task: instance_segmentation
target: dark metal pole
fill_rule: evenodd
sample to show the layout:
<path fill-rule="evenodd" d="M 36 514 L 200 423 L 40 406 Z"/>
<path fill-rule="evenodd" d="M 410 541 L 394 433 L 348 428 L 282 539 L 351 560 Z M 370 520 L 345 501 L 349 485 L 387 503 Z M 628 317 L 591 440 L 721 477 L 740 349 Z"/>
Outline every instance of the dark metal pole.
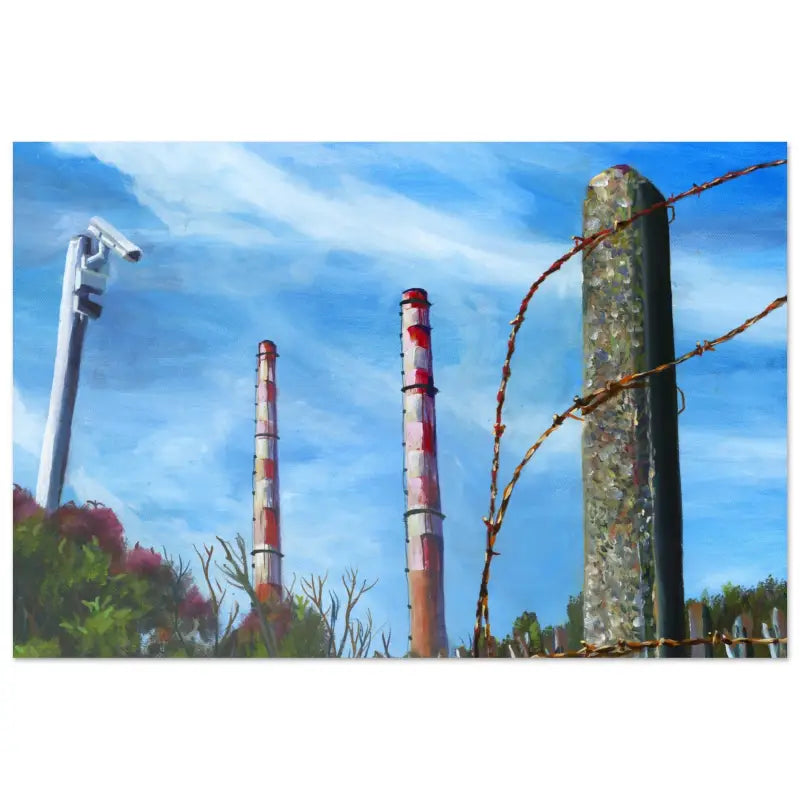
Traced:
<path fill-rule="evenodd" d="M 685 639 L 684 606 L 682 512 L 678 436 L 676 375 L 673 367 L 649 378 L 648 392 L 651 470 L 651 489 L 653 497 L 653 546 L 655 581 L 655 610 L 657 637 Z M 645 369 L 651 369 L 675 358 L 670 273 L 670 252 L 667 210 L 663 209 L 642 218 L 634 224 L 642 226 L 642 246 L 644 311 Z M 665 199 L 648 180 L 643 180 L 637 187 L 635 211 L 646 208 Z M 661 647 L 659 657 L 684 657 L 686 648 Z"/>

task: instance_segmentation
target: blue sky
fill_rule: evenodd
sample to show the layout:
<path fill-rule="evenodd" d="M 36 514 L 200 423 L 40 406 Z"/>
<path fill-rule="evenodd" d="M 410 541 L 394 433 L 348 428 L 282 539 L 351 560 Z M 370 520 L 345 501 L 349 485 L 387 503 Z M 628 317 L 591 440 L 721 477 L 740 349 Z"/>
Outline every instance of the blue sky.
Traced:
<path fill-rule="evenodd" d="M 33 489 L 50 389 L 66 243 L 94 215 L 104 216 L 144 249 L 140 264 L 114 263 L 103 316 L 88 326 L 65 498 L 100 500 L 116 509 L 130 539 L 194 559 L 192 547 L 239 531 L 250 541 L 254 354 L 259 340 L 270 337 L 278 346 L 281 503 L 285 577 L 329 570 L 334 578 L 350 563 L 379 583 L 369 596 L 374 615 L 401 643 L 408 633 L 404 560 L 398 300 L 408 286 L 424 286 L 431 298 L 444 533 L 447 627 L 452 645 L 471 631 L 483 555 L 494 402 L 511 318 L 530 282 L 570 246 L 580 230 L 584 189 L 593 175 L 614 164 L 630 163 L 667 195 L 753 162 L 786 157 L 784 144 L 204 144 L 17 144 L 14 156 L 14 481 Z M 751 585 L 768 574 L 786 577 L 786 312 L 783 308 L 738 339 L 678 369 L 688 408 L 680 418 L 686 592 L 695 596 L 728 580 Z M 676 351 L 725 332 L 786 291 L 786 172 L 780 168 L 756 173 L 680 203 L 671 230 Z M 568 597 L 583 583 L 579 427 L 567 424 L 537 454 L 518 487 L 499 541 L 490 590 L 493 629 L 503 633 L 523 609 L 535 610 L 544 623 L 561 623 Z M 501 479 L 504 484 L 524 451 L 581 386 L 580 260 L 576 257 L 536 295 L 519 338 L 507 404 Z"/>

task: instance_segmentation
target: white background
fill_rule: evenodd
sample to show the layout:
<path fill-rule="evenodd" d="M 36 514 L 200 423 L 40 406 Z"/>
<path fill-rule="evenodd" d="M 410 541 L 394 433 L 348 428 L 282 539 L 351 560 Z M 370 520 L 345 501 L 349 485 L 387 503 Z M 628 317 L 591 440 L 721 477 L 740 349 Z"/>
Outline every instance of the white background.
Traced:
<path fill-rule="evenodd" d="M 321 663 L 137 661 L 12 662 L 11 653 L 11 478 L 12 140 L 788 140 L 796 133 L 796 90 L 788 78 L 797 35 L 779 3 L 561 3 L 556 11 L 542 3 L 354 2 L 215 3 L 208 11 L 198 3 L 141 0 L 125 4 L 91 2 L 7 4 L 0 24 L 3 94 L 4 179 L 2 365 L 6 380 L 2 470 L 2 617 L 0 790 L 15 798 L 182 796 L 421 796 L 700 796 L 708 792 L 731 798 L 783 792 L 795 770 L 790 731 L 797 729 L 796 662 L 561 661 Z M 797 393 L 790 388 L 790 438 L 797 412 Z M 796 376 L 794 348 L 790 346 L 790 381 Z M 789 303 L 790 336 L 798 321 Z M 790 638 L 797 603 L 790 602 Z M 791 206 L 791 235 L 798 217 Z"/>

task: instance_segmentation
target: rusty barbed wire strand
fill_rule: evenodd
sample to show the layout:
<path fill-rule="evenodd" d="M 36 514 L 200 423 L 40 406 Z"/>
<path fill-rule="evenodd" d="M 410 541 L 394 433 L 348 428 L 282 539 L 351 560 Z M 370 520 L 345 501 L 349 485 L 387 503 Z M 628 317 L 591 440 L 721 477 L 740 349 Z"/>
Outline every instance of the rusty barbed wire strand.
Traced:
<path fill-rule="evenodd" d="M 488 585 L 492 558 L 499 554 L 494 551 L 497 536 L 502 526 L 513 491 L 525 467 L 547 438 L 569 418 L 575 418 L 572 412 L 579 411 L 584 418 L 606 401 L 626 390 L 644 387 L 643 379 L 676 366 L 692 358 L 714 350 L 718 345 L 734 338 L 787 302 L 787 294 L 774 300 L 760 312 L 724 334 L 714 339 L 696 343 L 696 347 L 675 359 L 648 370 L 629 374 L 608 382 L 603 386 L 584 396 L 575 396 L 571 405 L 561 413 L 553 415 L 553 422 L 531 446 L 515 469 L 511 479 L 504 489 L 500 505 L 493 520 L 484 520 L 487 525 L 487 546 L 476 614 L 473 651 L 477 657 L 482 626 L 482 619 L 486 621 L 486 639 L 491 635 L 488 619 Z"/>
<path fill-rule="evenodd" d="M 515 348 L 516 337 L 524 321 L 529 303 L 541 284 L 576 254 L 585 251 L 591 252 L 601 241 L 631 225 L 635 221 L 662 208 L 670 209 L 672 213 L 671 223 L 675 218 L 674 203 L 693 195 L 698 196 L 705 191 L 758 170 L 776 167 L 787 164 L 787 159 L 779 159 L 752 165 L 743 169 L 732 171 L 699 185 L 693 184 L 692 188 L 670 197 L 636 213 L 626 220 L 616 220 L 611 228 L 604 229 L 588 237 L 574 236 L 575 246 L 558 259 L 531 284 L 520 305 L 518 312 L 510 322 L 512 329 L 508 339 L 506 356 L 503 364 L 501 381 L 497 396 L 496 417 L 494 427 L 493 456 L 490 477 L 490 499 L 488 515 L 482 519 L 487 529 L 486 558 L 490 558 L 491 551 L 490 538 L 490 527 L 495 515 L 500 455 L 500 442 L 505 430 L 502 417 L 508 381 L 511 374 L 510 364 Z M 477 614 L 483 613 L 488 631 L 490 630 L 488 600 L 479 596 Z"/>
<path fill-rule="evenodd" d="M 664 646 L 673 648 L 703 644 L 709 644 L 713 645 L 724 644 L 731 646 L 738 644 L 758 644 L 763 645 L 788 643 L 788 637 L 757 638 L 749 637 L 739 637 L 733 638 L 715 631 L 711 636 L 703 638 L 691 638 L 680 640 L 676 640 L 664 638 L 638 642 L 620 639 L 615 642 L 604 645 L 594 645 L 581 640 L 583 647 L 577 651 L 569 651 L 561 653 L 540 653 L 532 654 L 529 658 L 609 657 L 623 656 L 636 651 Z"/>
<path fill-rule="evenodd" d="M 699 185 L 693 184 L 692 188 L 658 202 L 647 208 L 633 214 L 627 220 L 616 220 L 613 226 L 586 237 L 574 236 L 575 246 L 560 257 L 532 283 L 522 301 L 516 315 L 510 322 L 512 329 L 508 340 L 506 357 L 503 365 L 501 382 L 497 397 L 495 432 L 495 451 L 492 469 L 494 494 L 490 500 L 489 520 L 493 517 L 496 494 L 496 475 L 499 464 L 499 443 L 505 428 L 502 422 L 502 413 L 508 381 L 511 373 L 510 364 L 515 348 L 515 340 L 525 318 L 531 299 L 542 283 L 552 274 L 558 271 L 566 262 L 579 253 L 596 247 L 599 243 L 615 233 L 623 230 L 641 218 L 663 208 L 671 207 L 676 203 L 690 196 L 698 196 L 703 192 L 722 184 L 759 170 L 785 165 L 788 159 L 779 159 L 749 166 L 743 169 L 732 171 Z"/>
<path fill-rule="evenodd" d="M 593 645 L 581 639 L 582 646 L 581 650 L 551 653 L 533 653 L 526 657 L 533 658 L 552 658 L 622 656 L 631 652 L 664 646 L 671 647 L 680 647 L 707 644 L 716 645 L 723 644 L 731 646 L 744 643 L 765 645 L 776 644 L 788 644 L 788 637 L 770 637 L 764 638 L 742 637 L 731 637 L 726 633 L 715 632 L 707 637 L 698 637 L 679 640 L 664 638 L 642 641 L 636 641 L 619 639 L 614 642 L 603 645 Z M 496 643 L 492 642 L 493 648 Z"/>

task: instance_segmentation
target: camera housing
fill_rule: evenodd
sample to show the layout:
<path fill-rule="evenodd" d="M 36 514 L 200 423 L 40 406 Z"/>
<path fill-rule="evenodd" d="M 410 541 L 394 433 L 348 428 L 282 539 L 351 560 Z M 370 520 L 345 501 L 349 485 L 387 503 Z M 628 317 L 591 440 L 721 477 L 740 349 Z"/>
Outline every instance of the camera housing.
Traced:
<path fill-rule="evenodd" d="M 91 217 L 87 231 L 103 245 L 111 250 L 124 259 L 131 262 L 138 262 L 142 256 L 142 251 L 107 221 L 99 217 Z"/>

